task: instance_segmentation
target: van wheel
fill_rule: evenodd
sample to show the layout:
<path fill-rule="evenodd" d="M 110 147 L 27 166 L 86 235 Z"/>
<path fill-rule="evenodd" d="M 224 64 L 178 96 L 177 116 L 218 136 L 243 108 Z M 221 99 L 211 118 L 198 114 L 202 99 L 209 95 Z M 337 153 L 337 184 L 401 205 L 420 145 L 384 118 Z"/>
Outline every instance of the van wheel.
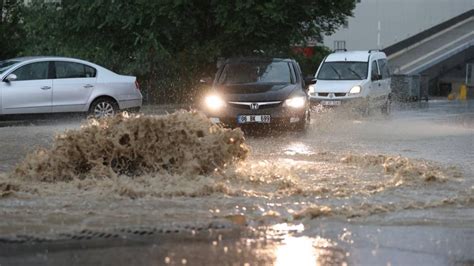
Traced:
<path fill-rule="evenodd" d="M 383 115 L 390 115 L 391 111 L 391 100 L 387 99 L 385 103 L 382 106 L 381 111 Z"/>
<path fill-rule="evenodd" d="M 368 101 L 362 105 L 360 109 L 360 112 L 363 117 L 367 117 L 371 115 L 371 108 L 369 103 Z"/>

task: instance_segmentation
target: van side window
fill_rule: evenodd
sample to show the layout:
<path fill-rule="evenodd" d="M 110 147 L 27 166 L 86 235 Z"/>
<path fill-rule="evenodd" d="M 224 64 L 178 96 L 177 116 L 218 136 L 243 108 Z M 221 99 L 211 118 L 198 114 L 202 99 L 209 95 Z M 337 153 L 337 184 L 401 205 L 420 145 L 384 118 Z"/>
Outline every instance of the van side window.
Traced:
<path fill-rule="evenodd" d="M 379 64 L 380 71 L 382 75 L 382 79 L 386 79 L 390 78 L 391 75 L 390 72 L 386 59 L 379 59 L 378 62 L 378 66 Z"/>
<path fill-rule="evenodd" d="M 380 74 L 377 61 L 375 60 L 373 60 L 371 66 L 371 77 L 375 76 L 373 75 L 378 75 Z"/>

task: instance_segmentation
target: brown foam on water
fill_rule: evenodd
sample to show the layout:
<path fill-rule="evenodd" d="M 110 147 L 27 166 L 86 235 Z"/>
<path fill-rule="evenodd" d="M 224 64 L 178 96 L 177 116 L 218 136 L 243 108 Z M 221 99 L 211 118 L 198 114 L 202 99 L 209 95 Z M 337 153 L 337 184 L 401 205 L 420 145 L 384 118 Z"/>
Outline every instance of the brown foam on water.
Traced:
<path fill-rule="evenodd" d="M 8 180 L 2 181 L 6 178 L 5 177 L 0 175 L 0 198 L 5 197 L 6 197 L 12 194 L 20 189 L 20 186 L 17 184 L 13 182 L 7 181 Z"/>
<path fill-rule="evenodd" d="M 367 196 L 402 187 L 423 187 L 430 184 L 436 185 L 451 181 L 456 183 L 462 180 L 462 174 L 455 168 L 442 167 L 433 162 L 411 159 L 399 156 L 373 155 L 360 155 L 354 154 L 344 155 L 328 152 L 321 152 L 307 155 L 303 154 L 295 155 L 285 159 L 281 158 L 276 160 L 262 160 L 255 163 L 255 158 L 241 163 L 240 167 L 236 169 L 237 176 L 241 179 L 253 182 L 261 187 L 267 187 L 271 184 L 275 185 L 268 191 L 273 191 L 288 195 L 316 196 L 323 198 L 344 198 L 362 194 Z"/>
<path fill-rule="evenodd" d="M 286 196 L 308 196 L 322 198 L 344 198 L 356 196 L 369 196 L 404 187 L 423 187 L 429 184 L 440 184 L 445 182 L 462 180 L 460 173 L 454 169 L 443 168 L 432 163 L 397 156 L 393 157 L 382 155 L 340 155 L 332 153 L 323 152 L 316 154 L 291 156 L 290 158 L 280 158 L 273 159 L 253 157 L 204 174 L 198 171 L 190 172 L 167 172 L 163 171 L 132 176 L 121 174 L 115 174 L 105 178 L 80 178 L 66 179 L 36 178 L 32 169 L 29 176 L 18 176 L 18 169 L 13 176 L 0 178 L 0 184 L 9 189 L 10 193 L 18 190 L 45 195 L 53 195 L 68 188 L 80 193 L 84 191 L 94 191 L 106 197 L 117 195 L 130 198 L 153 197 L 172 197 L 177 196 L 198 197 L 222 194 L 233 196 L 260 197 L 268 198 Z M 167 155 L 177 157 L 174 153 Z M 28 166 L 32 163 L 27 161 Z"/>
<path fill-rule="evenodd" d="M 48 149 L 40 149 L 28 155 L 26 159 L 18 165 L 12 174 L 14 178 L 46 181 L 50 182 L 89 178 L 109 178 L 121 175 L 136 176 L 155 173 L 196 175 L 209 173 L 235 161 L 245 159 L 248 153 L 243 134 L 239 129 L 234 130 L 226 129 L 212 124 L 202 113 L 180 111 L 169 115 L 159 116 L 120 115 L 102 120 L 91 120 L 79 130 L 70 130 L 57 137 L 52 148 Z"/>
<path fill-rule="evenodd" d="M 432 163 L 420 160 L 415 160 L 400 156 L 370 155 L 349 155 L 342 158 L 340 162 L 357 165 L 361 167 L 382 166 L 385 173 L 395 177 L 389 181 L 398 185 L 405 183 L 430 182 L 443 182 L 451 178 L 459 178 L 463 175 L 453 167 L 443 169 L 443 168 Z"/>
<path fill-rule="evenodd" d="M 78 181 L 84 187 L 91 187 L 98 186 L 107 189 L 113 188 L 120 195 L 134 198 L 147 196 L 158 197 L 187 196 L 195 197 L 222 194 L 233 196 L 258 197 L 269 198 L 287 196 L 305 196 L 325 198 L 346 198 L 356 196 L 369 196 L 400 188 L 423 188 L 431 184 L 436 185 L 451 181 L 455 183 L 463 179 L 461 175 L 456 169 L 440 167 L 434 163 L 410 159 L 398 156 L 370 155 L 340 155 L 329 153 L 293 156 L 291 159 L 285 158 L 267 159 L 253 157 L 218 171 L 205 175 L 166 174 L 137 176 L 132 179 L 126 176 L 105 180 L 90 180 Z M 83 185 L 87 182 L 93 182 L 89 185 Z"/>
<path fill-rule="evenodd" d="M 164 116 L 119 116 L 98 121 L 91 121 L 79 130 L 71 130 L 58 137 L 52 148 L 39 150 L 27 156 L 11 175 L 0 175 L 0 194 L 4 197 L 18 192 L 42 196 L 92 193 L 107 198 L 122 197 L 134 199 L 148 197 L 154 198 L 182 196 L 187 197 L 202 197 L 222 195 L 264 198 L 295 197 L 308 197 L 319 199 L 347 199 L 355 197 L 365 197 L 369 198 L 399 189 L 423 189 L 449 182 L 459 183 L 463 176 L 455 169 L 442 167 L 434 163 L 397 156 L 377 155 L 342 154 L 328 152 L 271 156 L 267 154 L 252 156 L 246 160 L 249 150 L 244 142 L 243 133 L 239 130 L 229 130 L 214 125 L 201 113 L 184 111 Z M 319 215 L 323 216 L 334 212 L 334 207 L 326 206 L 330 209 L 318 210 Z"/>
<path fill-rule="evenodd" d="M 246 159 L 204 173 L 200 171 L 180 172 L 161 171 L 131 176 L 117 173 L 107 177 L 99 178 L 88 175 L 57 179 L 36 178 L 33 171 L 30 176 L 0 175 L 0 201 L 2 205 L 4 222 L 0 224 L 1 232 L 21 232 L 26 226 L 30 231 L 46 232 L 53 228 L 79 228 L 84 225 L 102 227 L 141 223 L 148 225 L 161 221 L 206 221 L 210 219 L 227 219 L 240 224 L 267 223 L 327 217 L 339 219 L 369 219 L 381 214 L 397 213 L 404 210 L 421 210 L 449 206 L 474 207 L 473 188 L 467 189 L 464 179 L 456 169 L 446 168 L 435 163 L 395 156 L 379 155 L 341 154 L 329 152 L 283 155 L 251 155 Z M 238 205 L 247 207 L 247 212 L 234 207 Z M 210 215 L 210 208 L 221 210 Z M 172 153 L 168 156 L 177 156 Z"/>
<path fill-rule="evenodd" d="M 472 194 L 466 193 L 458 196 L 446 198 L 428 202 L 418 201 L 419 202 L 377 203 L 366 203 L 356 204 L 349 206 L 338 206 L 314 205 L 307 207 L 293 214 L 293 218 L 299 220 L 307 218 L 312 219 L 323 217 L 339 217 L 351 219 L 352 218 L 366 217 L 378 214 L 383 214 L 405 210 L 418 210 L 435 208 L 440 207 L 453 206 L 464 207 L 471 206 L 474 202 L 474 196 Z"/>
<path fill-rule="evenodd" d="M 54 228 L 79 228 L 83 226 L 109 227 L 133 224 L 153 225 L 162 221 L 206 221 L 217 218 L 225 218 L 239 224 L 251 224 L 255 221 L 274 222 L 325 217 L 339 217 L 343 219 L 372 218 L 379 214 L 396 213 L 405 210 L 437 208 L 447 206 L 474 207 L 472 184 L 469 177 L 463 178 L 457 169 L 444 167 L 439 163 L 396 156 L 373 154 L 349 154 L 345 152 L 326 152 L 314 149 L 290 152 L 281 149 L 259 150 L 250 154 L 240 130 L 230 130 L 215 126 L 202 114 L 191 112 L 179 112 L 164 116 L 121 116 L 100 121 L 91 121 L 79 130 L 68 131 L 58 138 L 51 148 L 39 150 L 29 155 L 12 174 L 0 174 L 0 202 L 3 220 L 0 224 L 0 233 L 23 232 L 24 228 L 47 232 Z M 221 210 L 211 214 L 210 209 Z"/>

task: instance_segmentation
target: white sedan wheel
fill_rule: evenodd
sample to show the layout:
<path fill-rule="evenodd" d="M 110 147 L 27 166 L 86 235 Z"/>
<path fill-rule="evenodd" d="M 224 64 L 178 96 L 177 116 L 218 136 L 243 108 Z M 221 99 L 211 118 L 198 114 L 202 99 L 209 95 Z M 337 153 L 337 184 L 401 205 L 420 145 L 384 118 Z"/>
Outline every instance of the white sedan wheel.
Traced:
<path fill-rule="evenodd" d="M 95 118 L 101 118 L 114 116 L 116 112 L 115 109 L 115 108 L 113 103 L 107 100 L 103 100 L 96 103 L 93 110 L 93 114 Z"/>

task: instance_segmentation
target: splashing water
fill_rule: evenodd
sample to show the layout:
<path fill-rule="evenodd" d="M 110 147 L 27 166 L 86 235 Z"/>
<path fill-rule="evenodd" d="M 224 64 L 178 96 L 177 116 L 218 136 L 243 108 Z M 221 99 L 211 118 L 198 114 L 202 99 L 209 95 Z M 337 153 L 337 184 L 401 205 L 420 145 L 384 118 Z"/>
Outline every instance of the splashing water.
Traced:
<path fill-rule="evenodd" d="M 409 210 L 427 209 L 453 205 L 468 207 L 473 205 L 472 190 L 463 183 L 464 178 L 459 169 L 441 166 L 437 163 L 400 156 L 341 152 L 315 151 L 303 143 L 290 143 L 278 153 L 265 152 L 265 145 L 251 155 L 241 131 L 225 129 L 214 125 L 201 114 L 193 112 L 178 112 L 167 116 L 123 116 L 97 121 L 91 121 L 78 130 L 70 130 L 59 136 L 50 149 L 41 149 L 31 154 L 9 175 L 0 175 L 0 196 L 4 211 L 4 217 L 24 221 L 23 228 L 31 225 L 31 217 L 35 217 L 35 224 L 45 226 L 37 231 L 47 231 L 53 227 L 74 226 L 85 223 L 89 226 L 108 227 L 137 223 L 150 226 L 157 221 L 200 221 L 239 216 L 250 222 L 290 222 L 295 219 L 317 219 L 327 217 L 351 219 Z M 16 231 L 4 225 L 4 232 Z"/>
<path fill-rule="evenodd" d="M 136 176 L 153 173 L 163 173 L 195 175 L 212 172 L 215 168 L 220 168 L 234 161 L 245 159 L 248 149 L 243 143 L 243 133 L 239 130 L 229 130 L 212 124 L 203 114 L 195 112 L 177 112 L 167 116 L 130 116 L 121 115 L 101 120 L 92 120 L 79 130 L 71 130 L 57 137 L 55 143 L 51 149 L 40 149 L 30 155 L 14 170 L 13 177 L 18 178 L 38 179 L 44 181 L 56 181 L 88 178 L 115 177 L 119 175 Z"/>

